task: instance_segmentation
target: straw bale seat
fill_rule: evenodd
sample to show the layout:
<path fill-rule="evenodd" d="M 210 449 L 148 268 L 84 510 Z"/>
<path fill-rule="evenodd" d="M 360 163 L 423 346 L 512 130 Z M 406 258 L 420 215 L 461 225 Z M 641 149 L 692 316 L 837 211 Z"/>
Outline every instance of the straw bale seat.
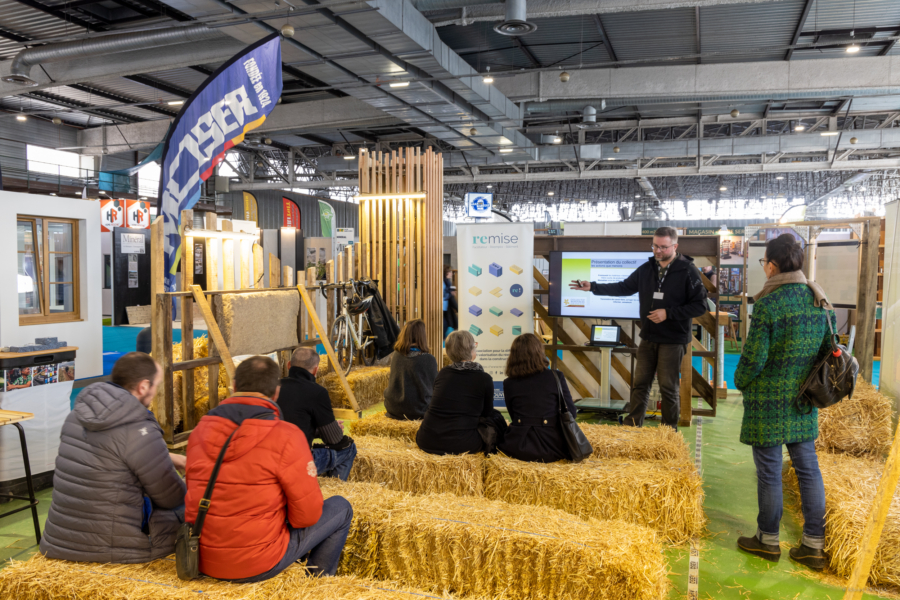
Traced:
<path fill-rule="evenodd" d="M 852 399 L 846 399 L 826 409 L 819 410 L 819 436 L 816 442 L 817 451 L 840 452 L 856 456 L 867 456 L 873 458 L 883 458 L 889 451 L 892 439 L 892 401 L 883 395 L 871 384 L 859 377 L 856 384 L 856 388 Z"/>
<path fill-rule="evenodd" d="M 855 457 L 844 454 L 830 454 L 819 451 L 818 456 L 825 489 L 826 513 L 825 549 L 830 558 L 830 567 L 839 577 L 849 578 L 853 570 L 884 466 L 882 461 L 864 457 Z M 869 579 L 870 585 L 886 585 L 900 587 L 900 488 L 894 495 L 876 552 Z M 802 522 L 798 483 L 794 469 L 790 466 L 784 470 L 784 485 L 793 497 L 792 508 Z"/>
<path fill-rule="evenodd" d="M 706 519 L 703 509 L 704 495 L 701 478 L 692 463 L 678 460 L 620 460 L 612 461 L 589 459 L 577 464 L 562 461 L 548 464 L 523 462 L 499 454 L 484 460 L 484 494 L 486 498 L 501 500 L 509 503 L 543 506 L 559 509 L 582 518 L 617 519 L 649 527 L 673 544 L 681 544 L 704 531 Z"/>
<path fill-rule="evenodd" d="M 383 393 L 388 383 L 390 372 L 390 367 L 382 367 L 378 366 L 364 367 L 354 366 L 347 378 L 349 384 L 354 394 L 360 410 L 364 410 L 383 401 Z M 333 407 L 349 407 L 350 403 L 337 375 L 338 374 L 331 370 L 324 375 L 317 376 L 317 382 L 328 390 Z"/>
<path fill-rule="evenodd" d="M 447 455 L 442 456 L 429 454 L 417 448 L 415 444 L 401 440 L 374 436 L 354 437 L 358 451 L 350 476 L 350 480 L 382 484 L 389 489 L 419 494 L 448 493 L 460 496 L 482 496 L 483 479 L 482 472 L 483 455 L 479 454 Z"/>
<path fill-rule="evenodd" d="M 414 444 L 417 432 L 421 424 L 421 420 L 396 420 L 388 417 L 386 412 L 380 412 L 374 415 L 355 421 L 348 422 L 352 436 L 376 436 L 401 440 Z"/>
<path fill-rule="evenodd" d="M 619 521 L 578 520 L 561 511 L 543 507 L 519 506 L 477 498 L 440 494 L 417 496 L 385 489 L 377 484 L 320 480 L 325 496 L 342 495 L 354 506 L 354 518 L 339 572 L 400 581 L 437 594 L 450 592 L 464 596 L 559 600 L 610 599 L 648 600 L 665 598 L 669 586 L 666 561 L 656 534 L 648 528 Z"/>
<path fill-rule="evenodd" d="M 664 426 L 654 427 L 629 427 L 625 426 L 579 423 L 580 427 L 593 447 L 593 457 L 601 459 L 660 460 L 670 459 L 691 462 L 690 450 L 682 435 L 672 428 Z"/>
<path fill-rule="evenodd" d="M 233 584 L 208 578 L 187 582 L 178 579 L 173 556 L 144 564 L 121 565 L 90 563 L 76 563 L 46 559 L 39 553 L 26 562 L 14 561 L 0 572 L 0 598 L 13 598 L 17 600 L 68 600 L 79 599 L 102 600 L 193 600 L 200 598 L 212 600 L 363 600 L 422 600 L 423 592 L 395 582 L 374 580 L 348 576 L 317 578 L 309 577 L 302 566 L 294 565 L 269 581 L 252 584 Z"/>

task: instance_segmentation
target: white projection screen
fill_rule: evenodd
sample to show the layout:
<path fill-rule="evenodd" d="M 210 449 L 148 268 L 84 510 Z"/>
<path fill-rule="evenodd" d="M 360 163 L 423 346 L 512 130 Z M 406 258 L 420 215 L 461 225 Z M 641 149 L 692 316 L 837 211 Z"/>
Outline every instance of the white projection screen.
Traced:
<path fill-rule="evenodd" d="M 816 250 L 815 275 L 815 281 L 821 285 L 829 300 L 835 308 L 855 309 L 857 302 L 859 271 L 859 252 L 860 244 L 858 240 L 826 241 L 818 243 Z"/>

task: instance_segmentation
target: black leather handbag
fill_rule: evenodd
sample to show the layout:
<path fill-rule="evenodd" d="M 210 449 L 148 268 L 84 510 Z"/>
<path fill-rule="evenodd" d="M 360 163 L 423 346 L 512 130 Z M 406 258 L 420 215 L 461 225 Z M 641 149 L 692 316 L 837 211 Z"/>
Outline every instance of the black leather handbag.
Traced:
<path fill-rule="evenodd" d="M 211 504 L 211 498 L 215 483 L 228 446 L 234 434 L 238 431 L 239 426 L 229 436 L 225 442 L 218 456 L 203 496 L 199 503 L 199 509 L 195 523 L 186 522 L 180 525 L 177 533 L 175 549 L 177 575 L 179 579 L 187 581 L 196 579 L 200 577 L 199 566 L 199 544 L 205 518 Z"/>
<path fill-rule="evenodd" d="M 561 385 L 557 371 L 551 370 L 557 385 L 559 397 L 559 421 L 567 446 L 568 452 L 573 462 L 580 462 L 591 455 L 593 451 L 592 446 L 577 423 L 575 419 L 569 411 L 566 405 Z"/>
<path fill-rule="evenodd" d="M 830 333 L 829 338 L 832 350 L 822 359 L 815 366 L 801 387 L 796 400 L 797 406 L 802 412 L 809 413 L 813 407 L 821 409 L 829 407 L 841 401 L 846 397 L 852 398 L 859 369 L 857 358 L 853 357 L 848 349 L 838 343 L 840 338 L 833 330 L 829 312 L 825 308 L 826 318 Z"/>

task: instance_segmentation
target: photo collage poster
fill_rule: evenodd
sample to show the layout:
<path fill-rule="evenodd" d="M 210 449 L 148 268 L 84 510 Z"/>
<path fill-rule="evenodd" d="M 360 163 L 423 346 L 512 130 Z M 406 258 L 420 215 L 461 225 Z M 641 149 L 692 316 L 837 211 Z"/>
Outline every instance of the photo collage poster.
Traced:
<path fill-rule="evenodd" d="M 75 361 L 68 361 L 63 363 L 28 367 L 11 368 L 4 370 L 0 370 L 0 393 L 65 382 L 71 382 L 75 380 Z"/>

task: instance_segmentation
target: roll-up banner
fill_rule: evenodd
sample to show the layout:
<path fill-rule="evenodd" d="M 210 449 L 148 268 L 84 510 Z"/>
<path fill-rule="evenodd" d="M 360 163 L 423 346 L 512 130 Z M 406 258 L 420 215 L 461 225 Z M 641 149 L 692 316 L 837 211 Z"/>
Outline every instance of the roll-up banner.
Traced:
<path fill-rule="evenodd" d="M 319 200 L 320 223 L 321 233 L 321 237 L 325 237 L 334 238 L 334 209 L 329 203 Z"/>
<path fill-rule="evenodd" d="M 245 191 L 243 194 L 244 216 L 244 220 L 254 222 L 258 227 L 258 202 L 254 195 Z"/>
<path fill-rule="evenodd" d="M 200 198 L 202 185 L 214 172 L 216 166 L 222 162 L 225 152 L 243 141 L 246 133 L 260 126 L 277 103 L 282 91 L 281 36 L 275 33 L 249 46 L 223 64 L 196 90 L 181 109 L 165 139 L 159 195 L 164 221 L 166 291 L 175 291 L 176 271 L 180 255 L 180 239 L 179 230 L 181 211 L 192 208 Z"/>
<path fill-rule="evenodd" d="M 509 351 L 514 338 L 525 333 L 533 333 L 533 223 L 487 223 L 458 225 L 457 232 L 459 328 L 473 334 L 478 344 L 476 360 L 494 380 L 494 407 L 505 407 L 502 384 Z"/>
<path fill-rule="evenodd" d="M 288 227 L 297 229 L 301 228 L 301 215 L 300 210 L 297 204 L 288 198 L 283 197 L 283 227 Z"/>

